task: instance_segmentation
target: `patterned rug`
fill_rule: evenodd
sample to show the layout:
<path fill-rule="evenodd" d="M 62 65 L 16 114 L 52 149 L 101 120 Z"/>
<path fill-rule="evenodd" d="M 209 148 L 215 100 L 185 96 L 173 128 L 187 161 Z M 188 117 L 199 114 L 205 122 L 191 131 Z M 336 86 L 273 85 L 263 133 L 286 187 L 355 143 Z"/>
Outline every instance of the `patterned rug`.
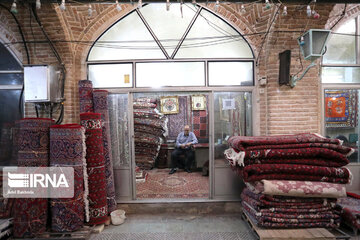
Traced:
<path fill-rule="evenodd" d="M 94 111 L 101 114 L 103 124 L 102 129 L 104 149 L 105 166 L 105 170 L 107 190 L 107 202 L 109 214 L 117 208 L 117 204 L 115 198 L 115 194 L 114 177 L 113 170 L 111 141 L 110 130 L 109 118 L 108 99 L 108 92 L 105 90 L 94 90 L 93 95 Z"/>
<path fill-rule="evenodd" d="M 78 84 L 79 90 L 80 111 L 80 113 L 92 112 L 94 111 L 93 104 L 93 89 L 92 82 L 88 80 L 80 80 Z"/>
<path fill-rule="evenodd" d="M 9 218 L 11 217 L 12 209 L 13 211 L 13 206 L 15 199 L 13 198 L 5 198 L 4 199 L 3 194 L 0 194 L 0 219 Z M 3 191 L 3 173 L 4 172 L 0 171 L 0 192 L 2 193 Z"/>
<path fill-rule="evenodd" d="M 169 169 L 155 169 L 147 171 L 148 175 L 147 180 L 143 183 L 136 183 L 137 199 L 160 198 L 183 198 L 187 199 L 192 198 L 208 198 L 209 194 L 209 178 L 201 175 L 201 172 L 197 172 L 189 173 L 185 172 L 181 169 L 176 172 L 175 174 L 169 175 Z"/>
<path fill-rule="evenodd" d="M 190 123 L 189 122 L 189 113 L 188 100 L 187 96 L 180 96 L 178 97 L 179 103 L 179 113 L 177 114 L 171 114 L 167 115 L 168 120 L 168 124 L 169 134 L 167 139 L 176 139 L 180 131 L 182 131 L 185 125 Z"/>
<path fill-rule="evenodd" d="M 192 117 L 193 131 L 194 133 L 198 139 L 198 140 L 203 139 L 208 139 L 208 123 L 207 112 L 206 110 L 203 110 L 199 111 L 194 111 L 192 112 L 193 118 Z"/>
<path fill-rule="evenodd" d="M 18 162 L 18 158 L 19 144 L 19 136 L 20 124 L 20 120 L 16 120 L 18 121 L 15 121 L 15 125 L 12 130 L 12 152 L 11 161 L 10 165 L 15 166 L 17 166 Z"/>
<path fill-rule="evenodd" d="M 1 124 L 0 122 L 0 161 L 2 164 L 2 166 L 7 165 L 10 163 L 12 150 L 12 130 L 14 127 L 14 123 L 5 123 Z"/>
<path fill-rule="evenodd" d="M 66 198 L 67 199 L 50 199 L 51 218 L 51 225 L 52 231 L 63 232 L 75 231 L 84 226 L 85 206 L 87 204 L 87 214 L 88 212 L 88 205 L 87 196 L 88 192 L 85 155 L 86 151 L 85 140 L 85 130 L 81 125 L 75 124 L 68 124 L 64 125 L 55 125 L 50 128 L 50 166 L 69 167 L 74 167 L 74 197 L 70 199 Z M 86 193 L 84 196 L 84 189 L 86 189 Z M 85 176 L 85 183 L 84 180 L 84 172 Z"/>
<path fill-rule="evenodd" d="M 49 162 L 49 135 L 50 127 L 54 122 L 53 120 L 44 118 L 26 118 L 21 120 L 20 119 L 19 139 L 18 166 L 25 167 L 29 166 L 33 167 L 44 166 L 48 166 Z M 15 200 L 14 211 L 14 231 L 13 233 L 14 237 L 32 237 L 38 234 L 43 233 L 46 229 L 48 204 L 48 200 L 41 198 L 29 198 L 25 199 L 19 198 Z"/>
<path fill-rule="evenodd" d="M 337 204 L 337 208 L 340 212 L 342 218 L 342 222 L 351 227 L 356 235 L 360 228 L 360 196 L 356 194 L 352 193 L 348 193 L 348 196 L 343 198 L 339 198 Z"/>
<path fill-rule="evenodd" d="M 81 113 L 80 116 L 81 124 L 86 130 L 86 156 L 89 192 L 89 197 L 90 224 L 100 224 L 104 223 L 107 219 L 108 212 L 107 203 L 106 187 L 105 168 L 105 162 L 103 152 L 103 142 L 102 133 L 101 118 L 101 114 L 95 113 Z"/>
<path fill-rule="evenodd" d="M 358 97 L 357 90 L 326 90 L 325 93 L 325 117 L 326 127 L 357 127 L 357 111 Z"/>

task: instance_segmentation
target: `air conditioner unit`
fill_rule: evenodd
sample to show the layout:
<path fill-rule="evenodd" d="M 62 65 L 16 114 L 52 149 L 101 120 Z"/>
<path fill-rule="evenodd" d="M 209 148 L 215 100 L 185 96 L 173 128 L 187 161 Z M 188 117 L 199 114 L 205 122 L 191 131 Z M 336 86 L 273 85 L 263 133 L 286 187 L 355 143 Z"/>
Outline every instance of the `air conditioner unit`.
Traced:
<path fill-rule="evenodd" d="M 62 83 L 60 78 L 61 74 L 60 67 L 55 66 L 51 65 L 25 65 L 24 68 L 24 98 L 25 102 L 61 102 L 62 100 L 61 91 Z"/>

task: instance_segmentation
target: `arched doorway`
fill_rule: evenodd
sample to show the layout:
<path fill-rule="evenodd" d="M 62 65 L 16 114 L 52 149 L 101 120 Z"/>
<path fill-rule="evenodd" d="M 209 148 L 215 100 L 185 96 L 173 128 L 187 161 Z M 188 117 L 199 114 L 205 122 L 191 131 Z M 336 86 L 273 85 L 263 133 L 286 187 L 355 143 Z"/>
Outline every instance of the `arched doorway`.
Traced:
<path fill-rule="evenodd" d="M 137 122 L 133 104 L 137 99 L 145 97 L 156 100 L 158 104 L 157 109 L 161 111 L 161 97 L 174 97 L 184 105 L 179 108 L 188 110 L 175 112 L 178 116 L 161 112 L 171 121 L 167 121 L 166 127 L 175 131 L 169 123 L 177 124 L 179 129 L 180 125 L 189 124 L 207 149 L 200 156 L 205 156 L 199 165 L 201 169 L 207 164 L 210 169 L 206 199 L 238 198 L 240 189 L 233 191 L 239 184 L 221 155 L 228 137 L 235 134 L 252 135 L 252 92 L 254 88 L 254 54 L 246 39 L 227 22 L 202 6 L 190 4 L 172 4 L 168 12 L 165 4 L 147 4 L 131 12 L 114 24 L 99 37 L 90 50 L 87 58 L 88 72 L 88 79 L 92 81 L 95 88 L 107 89 L 112 93 L 109 98 L 112 132 L 113 158 L 118 200 L 138 200 L 135 167 L 143 167 L 140 162 L 138 147 L 136 129 Z M 193 99 L 204 99 L 205 108 L 197 109 L 192 107 Z M 162 140 L 167 145 L 177 138 L 174 132 Z M 153 158 L 155 168 L 158 152 L 150 150 L 156 152 Z"/>

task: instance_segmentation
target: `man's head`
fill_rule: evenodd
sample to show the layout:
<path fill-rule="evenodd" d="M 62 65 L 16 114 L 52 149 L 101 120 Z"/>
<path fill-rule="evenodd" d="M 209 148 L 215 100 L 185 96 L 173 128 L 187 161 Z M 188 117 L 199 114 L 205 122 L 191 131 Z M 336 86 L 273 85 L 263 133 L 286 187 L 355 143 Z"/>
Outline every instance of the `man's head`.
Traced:
<path fill-rule="evenodd" d="M 185 125 L 184 128 L 184 135 L 187 136 L 189 135 L 190 129 L 189 125 Z"/>

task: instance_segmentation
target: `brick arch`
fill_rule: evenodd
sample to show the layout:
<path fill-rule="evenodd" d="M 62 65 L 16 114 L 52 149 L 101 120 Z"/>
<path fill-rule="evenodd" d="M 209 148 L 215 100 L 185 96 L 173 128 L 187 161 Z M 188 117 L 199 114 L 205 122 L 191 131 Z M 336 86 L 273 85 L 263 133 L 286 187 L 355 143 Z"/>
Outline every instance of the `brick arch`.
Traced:
<path fill-rule="evenodd" d="M 23 64 L 23 57 L 22 53 L 20 49 L 15 47 L 14 45 L 8 45 L 10 46 L 6 46 L 6 47 L 11 54 L 16 58 L 19 63 Z M 8 43 L 13 41 L 7 37 L 10 35 L 3 33 L 5 32 L 3 27 L 1 25 L 0 27 L 0 44 Z M 16 41 L 18 41 L 17 39 Z M 21 41 L 20 39 L 19 41 Z"/>
<path fill-rule="evenodd" d="M 70 33 L 64 26 L 62 16 L 60 12 L 58 4 L 43 4 L 40 10 L 36 11 L 45 31 L 51 40 L 60 40 L 60 42 L 55 42 L 54 45 L 59 55 L 67 70 L 64 93 L 65 98 L 64 107 L 65 114 L 63 123 L 69 123 L 74 122 L 74 115 L 72 107 L 74 100 L 74 93 L 73 84 L 74 80 L 73 73 L 74 69 L 73 62 L 73 57 L 72 44 L 67 41 L 72 39 Z M 29 48 L 32 58 L 32 64 L 58 64 L 57 58 L 55 56 L 48 43 L 42 44 L 30 44 Z M 47 41 L 37 23 L 32 19 L 32 31 L 30 27 L 28 14 L 24 15 L 22 20 L 24 28 L 27 33 L 27 40 L 40 40 Z M 26 116 L 35 116 L 33 108 L 29 105 L 26 109 Z M 59 117 L 56 114 L 54 118 Z M 31 33 L 34 32 L 35 36 Z"/>
<path fill-rule="evenodd" d="M 335 30 L 347 21 L 360 15 L 360 5 L 358 4 L 348 4 L 346 7 L 345 14 L 343 15 L 345 4 L 336 4 L 333 8 L 329 15 L 328 21 L 327 22 L 325 26 L 325 29 L 329 29 L 334 28 L 333 30 Z"/>
<path fill-rule="evenodd" d="M 92 21 L 88 24 L 83 32 L 77 40 L 82 41 L 96 41 L 97 38 L 113 24 L 133 10 L 137 7 L 130 4 L 122 4 L 123 10 L 120 12 L 117 11 L 115 6 L 110 6 L 100 14 Z M 220 7 L 218 13 L 215 13 L 215 4 L 213 3 L 206 6 L 203 4 L 203 7 L 211 11 L 225 20 L 239 32 L 242 34 L 254 33 L 255 29 L 252 27 L 252 23 L 248 21 L 245 17 L 242 17 L 239 14 L 240 9 L 237 9 L 237 4 L 234 4 L 230 7 L 224 5 Z M 79 76 L 78 74 L 79 79 L 86 79 L 86 66 L 85 64 L 88 53 L 92 46 L 77 46 L 75 50 L 76 54 L 75 59 L 76 63 L 81 65 L 81 70 Z M 246 38 L 250 46 L 253 50 L 256 57 L 256 53 L 253 46 L 258 39 L 254 38 Z"/>
<path fill-rule="evenodd" d="M 111 6 L 106 9 L 89 23 L 78 37 L 77 41 L 86 41 L 93 42 L 97 40 L 99 36 L 106 31 L 106 30 L 120 19 L 135 9 L 136 7 L 130 4 L 122 4 L 122 11 L 119 12 L 116 8 L 116 6 Z M 86 59 L 89 52 L 93 44 L 88 45 L 77 45 L 75 48 L 75 62 L 77 66 L 80 66 L 80 71 L 78 71 L 77 76 L 78 79 L 86 79 Z"/>
<path fill-rule="evenodd" d="M 2 43 L 21 42 L 22 40 L 20 34 L 15 24 L 15 21 L 11 15 L 5 9 L 1 8 L 0 9 L 0 22 L 3 24 L 0 24 L 0 42 Z M 19 62 L 23 63 L 24 58 L 23 57 L 23 44 L 18 44 L 14 45 L 10 44 L 12 45 L 7 46 L 8 50 L 14 55 Z M 26 62 L 26 57 L 25 60 Z"/>

